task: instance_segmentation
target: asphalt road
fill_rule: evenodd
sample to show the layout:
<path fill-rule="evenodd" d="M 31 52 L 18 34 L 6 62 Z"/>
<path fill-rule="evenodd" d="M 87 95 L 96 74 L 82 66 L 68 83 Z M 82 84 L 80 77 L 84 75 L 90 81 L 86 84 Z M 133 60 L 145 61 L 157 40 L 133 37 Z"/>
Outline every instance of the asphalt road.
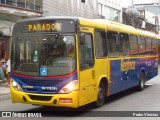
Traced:
<path fill-rule="evenodd" d="M 91 118 L 94 119 L 99 120 L 103 119 L 114 120 L 125 120 L 123 119 L 130 120 L 140 120 L 138 119 L 147 120 L 160 120 L 160 75 L 159 75 L 146 83 L 146 86 L 144 90 L 140 92 L 133 89 L 128 90 L 112 96 L 107 99 L 105 105 L 100 108 L 93 108 L 92 104 L 82 107 L 77 110 L 78 109 L 63 108 L 45 107 L 30 105 L 20 104 L 18 103 L 14 104 L 12 103 L 9 95 L 0 96 L 0 111 L 19 111 L 23 113 L 28 112 L 32 112 L 30 113 L 37 111 L 41 113 L 42 112 L 43 112 L 42 117 L 43 118 L 36 118 L 39 119 L 44 119 L 44 116 L 49 116 L 45 118 L 46 120 L 51 119 L 66 119 L 64 120 L 72 119 L 77 119 L 75 120 L 83 119 L 90 120 Z M 135 111 L 146 111 L 141 113 L 143 114 L 147 112 L 147 113 L 151 113 L 152 110 L 153 111 L 159 111 L 158 114 L 159 117 L 131 117 L 129 118 L 127 117 L 131 112 L 140 113 Z M 113 117 L 118 115 L 117 114 L 122 114 L 120 115 L 125 116 L 127 113 L 126 117 Z M 111 113 L 112 117 L 103 117 L 108 114 Z M 111 111 L 127 111 L 125 112 L 113 112 Z M 16 120 L 18 118 L 11 118 Z M 27 119 L 28 118 L 23 118 L 23 120 Z M 152 112 L 153 113 L 157 114 L 155 113 L 157 112 Z M 47 112 L 45 112 L 43 111 L 47 111 Z M 52 111 L 50 112 L 48 112 L 48 111 Z M 78 111 L 80 110 L 81 112 Z M 65 112 L 68 111 L 70 112 Z M 103 112 L 106 111 L 108 112 Z M 32 119 L 34 118 L 29 118 Z"/>

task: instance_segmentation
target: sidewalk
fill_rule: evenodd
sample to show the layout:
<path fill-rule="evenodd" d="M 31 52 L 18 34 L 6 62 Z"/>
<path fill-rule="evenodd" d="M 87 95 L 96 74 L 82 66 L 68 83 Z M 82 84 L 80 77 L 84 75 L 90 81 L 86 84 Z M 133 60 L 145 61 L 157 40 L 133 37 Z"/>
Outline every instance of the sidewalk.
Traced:
<path fill-rule="evenodd" d="M 0 86 L 0 96 L 5 95 L 11 94 L 10 93 L 10 89 L 7 82 L 3 83 L 1 83 Z"/>

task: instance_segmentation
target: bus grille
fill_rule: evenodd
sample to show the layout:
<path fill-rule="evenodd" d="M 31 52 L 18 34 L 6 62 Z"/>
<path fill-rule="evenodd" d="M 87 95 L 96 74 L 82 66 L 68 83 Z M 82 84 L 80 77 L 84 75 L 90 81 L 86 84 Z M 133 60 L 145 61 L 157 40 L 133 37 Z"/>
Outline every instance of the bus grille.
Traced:
<path fill-rule="evenodd" d="M 52 97 L 53 96 L 39 96 L 33 95 L 29 95 L 30 99 L 40 101 L 50 101 Z"/>
<path fill-rule="evenodd" d="M 31 86 L 53 86 L 58 84 L 62 82 L 61 80 L 20 80 L 25 84 Z"/>

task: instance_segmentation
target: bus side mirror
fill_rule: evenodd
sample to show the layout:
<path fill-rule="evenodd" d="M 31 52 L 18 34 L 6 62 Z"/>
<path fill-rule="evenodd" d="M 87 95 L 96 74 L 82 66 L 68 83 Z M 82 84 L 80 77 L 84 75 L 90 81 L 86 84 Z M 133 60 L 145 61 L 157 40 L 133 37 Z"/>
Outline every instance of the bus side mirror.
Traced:
<path fill-rule="evenodd" d="M 0 37 L 3 37 L 3 33 L 4 32 L 0 31 Z"/>

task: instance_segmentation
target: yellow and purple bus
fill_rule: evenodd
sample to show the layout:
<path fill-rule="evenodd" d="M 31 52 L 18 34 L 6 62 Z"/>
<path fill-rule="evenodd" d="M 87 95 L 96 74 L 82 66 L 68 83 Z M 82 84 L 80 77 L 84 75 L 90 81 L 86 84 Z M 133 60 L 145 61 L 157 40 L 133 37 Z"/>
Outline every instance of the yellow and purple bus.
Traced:
<path fill-rule="evenodd" d="M 97 107 L 103 106 L 106 97 L 133 87 L 137 87 L 139 90 L 143 90 L 145 86 L 145 82 L 156 76 L 158 71 L 157 35 L 153 33 L 142 30 L 138 30 L 133 27 L 110 21 L 104 20 L 87 19 L 75 17 L 64 17 L 55 16 L 51 17 L 44 17 L 20 20 L 16 23 L 13 30 L 11 57 L 11 83 L 10 83 L 12 102 L 15 103 L 20 103 L 47 106 L 54 106 L 71 107 L 75 108 L 94 102 Z"/>

